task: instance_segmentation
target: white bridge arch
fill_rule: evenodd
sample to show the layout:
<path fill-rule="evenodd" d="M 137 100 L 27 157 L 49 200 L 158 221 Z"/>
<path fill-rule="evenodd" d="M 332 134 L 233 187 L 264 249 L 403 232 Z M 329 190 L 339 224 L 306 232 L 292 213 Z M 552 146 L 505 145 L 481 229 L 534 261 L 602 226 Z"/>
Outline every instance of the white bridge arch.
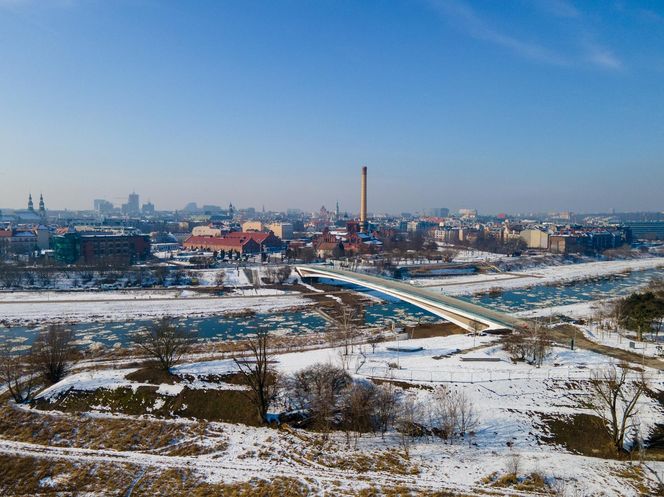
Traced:
<path fill-rule="evenodd" d="M 469 331 L 481 331 L 508 330 L 526 326 L 523 320 L 509 315 L 455 298 L 435 293 L 394 279 L 375 276 L 318 265 L 302 265 L 294 267 L 302 278 L 311 277 L 326 278 L 357 285 L 389 295 L 428 311 L 453 323 Z"/>

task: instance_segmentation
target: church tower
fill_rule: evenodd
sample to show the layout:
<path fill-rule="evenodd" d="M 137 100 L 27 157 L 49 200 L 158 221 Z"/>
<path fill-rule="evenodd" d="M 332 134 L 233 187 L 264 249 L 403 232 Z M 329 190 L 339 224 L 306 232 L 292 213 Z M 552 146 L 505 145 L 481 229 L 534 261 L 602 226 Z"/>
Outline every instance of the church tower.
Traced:
<path fill-rule="evenodd" d="M 39 213 L 40 217 L 44 218 L 46 215 L 45 206 L 43 198 L 43 194 L 40 194 L 39 207 Z"/>
<path fill-rule="evenodd" d="M 32 212 L 34 211 L 34 207 L 32 197 L 30 192 L 29 196 L 28 205 L 28 210 Z"/>

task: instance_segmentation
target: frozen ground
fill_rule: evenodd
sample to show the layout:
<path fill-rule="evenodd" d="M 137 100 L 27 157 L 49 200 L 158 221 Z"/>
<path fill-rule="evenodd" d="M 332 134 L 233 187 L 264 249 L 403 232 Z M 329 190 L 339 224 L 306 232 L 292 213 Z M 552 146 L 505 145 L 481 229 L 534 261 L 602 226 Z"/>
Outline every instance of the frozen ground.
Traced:
<path fill-rule="evenodd" d="M 413 285 L 430 287 L 432 291 L 440 290 L 449 295 L 460 295 L 485 292 L 493 288 L 498 288 L 505 290 L 528 287 L 538 285 L 554 284 L 612 275 L 627 271 L 636 271 L 664 267 L 664 257 L 654 257 L 652 258 L 612 261 L 593 262 L 546 267 L 508 273 L 477 274 L 442 278 L 431 278 L 412 280 Z"/>
<path fill-rule="evenodd" d="M 97 298 L 93 300 L 63 300 L 22 303 L 8 301 L 0 304 L 1 319 L 15 326 L 35 324 L 41 321 L 62 322 L 86 322 L 136 320 L 162 317 L 166 315 L 174 317 L 185 317 L 206 316 L 244 311 L 248 310 L 260 313 L 279 311 L 311 305 L 312 301 L 296 294 L 290 295 L 255 295 L 248 292 L 247 296 L 241 297 L 177 298 L 172 297 L 125 300 L 117 298 L 103 298 L 106 294 L 94 294 Z M 71 296 L 79 296 L 78 292 Z"/>
<path fill-rule="evenodd" d="M 582 412 L 591 413 L 585 406 L 589 393 L 582 381 L 571 382 L 566 378 L 570 371 L 582 372 L 575 379 L 587 378 L 590 370 L 605 365 L 610 359 L 588 351 L 557 348 L 542 368 L 512 363 L 495 343 L 496 337 L 452 336 L 408 341 L 408 346 L 423 346 L 423 351 L 406 353 L 390 350 L 403 346 L 404 342 L 382 342 L 373 351 L 370 346 L 355 347 L 354 356 L 348 363 L 358 380 L 391 370 L 386 364 L 399 364 L 392 377 L 410 383 L 409 373 L 432 372 L 434 381 L 416 377 L 411 382 L 427 387 L 406 390 L 403 394 L 417 399 L 419 407 L 416 414 L 420 422 L 427 424 L 433 387 L 443 381 L 451 389 L 462 392 L 472 400 L 478 411 L 480 426 L 472 438 L 447 444 L 429 439 L 415 439 L 410 447 L 410 462 L 420 468 L 418 475 L 399 475 L 382 471 L 362 473 L 314 464 L 296 456 L 312 449 L 302 442 L 308 436 L 290 434 L 269 429 L 214 423 L 215 430 L 223 433 L 228 446 L 224 453 L 186 457 L 68 447 L 47 447 L 28 443 L 0 440 L 0 453 L 113 464 L 122 461 L 153 468 L 194 467 L 199 474 L 210 482 L 235 482 L 257 477 L 270 479 L 280 476 L 308 479 L 319 494 L 335 492 L 334 488 L 355 491 L 374 485 L 404 485 L 417 490 L 454 490 L 474 495 L 493 489 L 499 495 L 524 495 L 528 493 L 487 487 L 483 480 L 493 472 L 505 473 L 508 460 L 513 454 L 520 454 L 522 474 L 538 471 L 550 481 L 556 481 L 573 495 L 635 496 L 639 493 L 630 481 L 618 476 L 627 463 L 574 455 L 561 448 L 541 443 L 542 430 L 539 415 L 564 415 Z M 78 372 L 42 393 L 43 398 L 56 396 L 72 387 L 79 390 L 142 386 L 123 377 L 134 369 Z M 359 437 L 357 447 L 348 447 L 343 433 L 332 433 L 329 443 L 334 445 L 333 456 L 349 458 L 364 454 L 375 454 L 390 448 L 399 450 L 401 442 L 397 433 L 390 431 L 384 441 L 378 434 Z M 340 348 L 330 347 L 312 351 L 282 354 L 276 357 L 277 367 L 284 375 L 315 363 L 324 362 L 340 364 Z M 190 385 L 195 385 L 203 376 L 233 372 L 236 368 L 231 359 L 181 364 L 175 368 L 175 373 L 188 375 Z M 640 402 L 640 422 L 645 432 L 662 417 L 662 408 L 645 396 Z M 654 388 L 664 388 L 664 377 L 648 369 Z M 649 462 L 647 467 L 664 477 L 664 462 Z M 159 385 L 159 394 L 174 395 L 179 386 Z M 494 359 L 499 362 L 463 362 L 468 357 Z M 368 358 L 361 366 L 361 350 Z M 460 349 L 461 353 L 439 358 Z M 95 416 L 113 416 L 102 411 Z"/>

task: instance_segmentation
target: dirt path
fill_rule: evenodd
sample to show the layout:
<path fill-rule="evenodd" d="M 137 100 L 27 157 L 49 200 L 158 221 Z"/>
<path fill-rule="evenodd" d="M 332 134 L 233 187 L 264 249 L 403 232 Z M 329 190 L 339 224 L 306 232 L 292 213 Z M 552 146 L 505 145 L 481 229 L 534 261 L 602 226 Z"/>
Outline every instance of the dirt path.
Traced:
<path fill-rule="evenodd" d="M 481 485 L 472 485 L 442 481 L 429 475 L 401 475 L 376 471 L 358 473 L 353 470 L 337 469 L 311 462 L 303 464 L 287 458 L 277 463 L 245 459 L 216 458 L 208 456 L 166 456 L 139 452 L 47 446 L 38 444 L 0 439 L 0 454 L 81 462 L 112 464 L 129 464 L 140 467 L 165 469 L 180 468 L 188 468 L 210 476 L 215 480 L 230 482 L 248 481 L 254 478 L 272 479 L 278 477 L 305 478 L 310 481 L 314 481 L 322 488 L 333 488 L 341 484 L 342 487 L 353 488 L 361 480 L 386 487 L 406 486 L 411 489 L 423 491 L 432 491 L 451 490 L 476 495 L 490 491 L 491 495 L 531 496 L 545 495 L 537 492 L 529 493 Z"/>
<path fill-rule="evenodd" d="M 581 330 L 572 325 L 567 324 L 560 325 L 555 328 L 551 329 L 551 336 L 553 340 L 564 345 L 569 345 L 571 338 L 575 339 L 576 346 L 588 350 L 629 362 L 644 364 L 649 367 L 664 371 L 664 361 L 654 358 L 645 357 L 640 354 L 596 343 L 586 338 Z"/>

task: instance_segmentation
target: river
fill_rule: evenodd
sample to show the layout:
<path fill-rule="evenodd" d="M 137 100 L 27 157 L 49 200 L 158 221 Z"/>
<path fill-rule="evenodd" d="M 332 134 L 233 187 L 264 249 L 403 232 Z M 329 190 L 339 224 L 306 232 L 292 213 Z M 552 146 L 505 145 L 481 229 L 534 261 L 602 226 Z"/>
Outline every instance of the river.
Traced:
<path fill-rule="evenodd" d="M 652 278 L 664 278 L 664 269 L 650 269 L 563 284 L 541 286 L 505 291 L 499 294 L 489 294 L 459 297 L 466 300 L 507 312 L 513 312 L 617 297 L 631 293 L 635 288 L 647 284 Z M 330 325 L 324 318 L 311 309 L 240 317 L 217 316 L 184 318 L 177 321 L 186 328 L 197 330 L 200 341 L 225 340 L 250 335 L 261 327 L 279 334 L 299 334 L 324 331 Z M 329 280 L 323 282 L 379 297 L 384 301 L 365 307 L 365 321 L 367 325 L 381 327 L 398 326 L 420 322 L 439 322 L 439 318 L 418 308 L 390 297 L 354 285 L 342 284 Z M 122 347 L 128 343 L 133 332 L 150 325 L 151 320 L 95 323 L 80 323 L 72 325 L 76 335 L 78 345 L 84 348 L 107 347 Z M 13 327 L 0 329 L 0 339 L 12 341 L 17 349 L 27 349 L 40 328 Z"/>

